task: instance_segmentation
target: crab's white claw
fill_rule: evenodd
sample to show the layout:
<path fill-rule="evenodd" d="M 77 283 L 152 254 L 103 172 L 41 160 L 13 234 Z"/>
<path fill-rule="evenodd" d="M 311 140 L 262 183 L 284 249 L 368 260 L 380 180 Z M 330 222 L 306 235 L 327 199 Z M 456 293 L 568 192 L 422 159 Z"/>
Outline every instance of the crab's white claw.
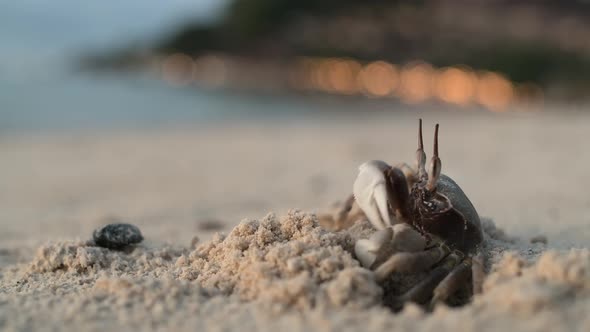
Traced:
<path fill-rule="evenodd" d="M 381 250 L 392 241 L 393 233 L 392 228 L 386 228 L 376 232 L 368 239 L 359 239 L 355 244 L 355 253 L 357 258 L 361 263 L 362 266 L 366 268 L 371 268 Z"/>
<path fill-rule="evenodd" d="M 391 167 L 384 162 L 377 160 L 374 160 L 363 163 L 359 168 L 359 173 L 353 185 L 353 192 L 357 203 L 363 211 L 373 226 L 379 230 L 384 229 L 392 224 L 389 212 L 388 203 L 388 197 L 384 172 Z"/>

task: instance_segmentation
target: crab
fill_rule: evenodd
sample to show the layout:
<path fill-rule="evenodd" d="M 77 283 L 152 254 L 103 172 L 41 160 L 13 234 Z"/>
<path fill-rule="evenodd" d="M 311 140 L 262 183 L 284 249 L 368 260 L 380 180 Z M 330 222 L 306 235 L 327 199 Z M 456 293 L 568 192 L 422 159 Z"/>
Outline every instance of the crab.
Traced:
<path fill-rule="evenodd" d="M 435 125 L 434 148 L 428 174 L 422 134 L 422 119 L 419 123 L 418 148 L 416 153 L 417 165 L 415 169 L 404 163 L 393 167 L 381 160 L 372 160 L 362 164 L 353 186 L 353 193 L 339 212 L 336 219 L 346 219 L 355 209 L 365 216 L 376 230 L 369 239 L 360 239 L 355 244 L 355 254 L 361 265 L 374 271 L 377 281 L 384 283 L 395 274 L 425 273 L 426 277 L 392 301 L 399 305 L 409 302 L 433 305 L 446 301 L 461 288 L 471 288 L 471 294 L 480 293 L 484 276 L 484 238 L 478 213 L 462 189 L 449 177 L 441 173 L 441 162 L 438 152 L 438 138 L 439 124 Z"/>

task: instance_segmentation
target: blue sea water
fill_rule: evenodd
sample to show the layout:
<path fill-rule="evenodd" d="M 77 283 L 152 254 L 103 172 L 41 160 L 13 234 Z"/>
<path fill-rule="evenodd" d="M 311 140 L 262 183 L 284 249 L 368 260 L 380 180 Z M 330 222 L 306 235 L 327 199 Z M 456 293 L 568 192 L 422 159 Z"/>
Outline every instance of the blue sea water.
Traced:
<path fill-rule="evenodd" d="M 0 133 L 45 132 L 50 131 L 98 129 L 140 129 L 170 126 L 179 126 L 226 121 L 235 121 L 268 118 L 283 119 L 317 114 L 328 107 L 335 107 L 287 95 L 273 95 L 217 90 L 205 90 L 194 87 L 177 87 L 171 86 L 162 81 L 131 74 L 96 74 L 65 73 L 21 80 L 0 80 Z"/>
<path fill-rule="evenodd" d="M 13 80 L 0 80 L 0 131 L 59 130 L 92 128 L 141 127 L 160 125 L 175 122 L 197 121 L 222 117 L 223 110 L 228 107 L 215 102 L 226 100 L 222 98 L 216 98 L 215 93 L 196 90 L 179 90 L 166 86 L 161 82 L 155 81 L 132 75 L 115 74 L 106 76 L 61 73 L 44 78 L 36 78 L 17 81 Z"/>

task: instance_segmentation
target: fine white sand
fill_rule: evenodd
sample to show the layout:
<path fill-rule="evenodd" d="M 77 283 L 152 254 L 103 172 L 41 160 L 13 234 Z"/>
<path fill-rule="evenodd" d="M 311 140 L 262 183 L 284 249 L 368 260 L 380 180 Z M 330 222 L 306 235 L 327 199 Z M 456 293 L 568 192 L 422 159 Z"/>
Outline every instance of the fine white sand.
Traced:
<path fill-rule="evenodd" d="M 374 114 L 331 120 L 328 116 L 311 121 L 247 123 L 145 131 L 1 136 L 0 143 L 0 330 L 231 330 L 334 330 L 491 331 L 500 330 L 549 331 L 590 331 L 590 195 L 589 150 L 585 142 L 590 126 L 590 115 L 570 112 L 492 114 L 466 111 Z M 367 221 L 360 221 L 351 228 L 338 232 L 323 229 L 313 213 L 328 210 L 332 203 L 349 195 L 358 165 L 369 159 L 412 162 L 416 145 L 417 117 L 425 118 L 427 151 L 430 155 L 433 124 L 441 123 L 440 150 L 444 172 L 459 182 L 484 219 L 491 269 L 482 294 L 462 308 L 437 307 L 431 315 L 412 304 L 396 315 L 380 305 L 383 291 L 370 271 L 361 268 L 351 252 L 355 239 L 369 236 L 371 229 Z M 138 225 L 146 240 L 132 252 L 114 252 L 87 244 L 93 229 L 114 219 Z M 548 244 L 529 242 L 537 235 L 547 236 Z"/>

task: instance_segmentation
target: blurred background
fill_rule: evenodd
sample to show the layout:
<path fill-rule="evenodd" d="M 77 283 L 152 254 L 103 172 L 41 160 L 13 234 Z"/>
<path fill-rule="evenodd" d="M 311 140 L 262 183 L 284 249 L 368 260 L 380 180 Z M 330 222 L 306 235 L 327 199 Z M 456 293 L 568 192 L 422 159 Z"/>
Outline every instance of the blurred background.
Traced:
<path fill-rule="evenodd" d="M 36 242 L 53 237 L 84 236 L 106 219 L 116 218 L 137 224 L 150 236 L 161 241 L 188 243 L 193 234 L 225 229 L 244 218 L 260 218 L 270 210 L 282 214 L 290 207 L 319 211 L 348 195 L 359 164 L 368 159 L 413 163 L 418 117 L 429 127 L 440 121 L 443 171 L 458 180 L 482 215 L 491 216 L 500 226 L 523 237 L 540 233 L 555 237 L 562 246 L 578 245 L 590 239 L 588 153 L 584 143 L 590 126 L 587 109 L 590 86 L 590 2 L 579 0 L 364 1 L 346 0 L 134 0 L 85 3 L 72 0 L 3 0 L 0 9 L 0 243 Z"/>

